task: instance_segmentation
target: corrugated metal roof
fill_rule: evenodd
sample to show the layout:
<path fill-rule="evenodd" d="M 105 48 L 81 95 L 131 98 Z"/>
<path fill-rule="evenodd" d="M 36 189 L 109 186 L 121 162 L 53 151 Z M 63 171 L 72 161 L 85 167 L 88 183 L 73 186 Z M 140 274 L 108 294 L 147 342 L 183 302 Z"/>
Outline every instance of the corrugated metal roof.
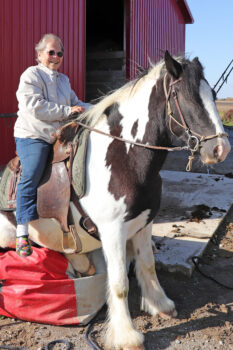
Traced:
<path fill-rule="evenodd" d="M 190 24 L 194 22 L 194 20 L 192 16 L 192 14 L 190 10 L 186 0 L 175 0 L 182 13 L 184 20 L 186 24 Z"/>

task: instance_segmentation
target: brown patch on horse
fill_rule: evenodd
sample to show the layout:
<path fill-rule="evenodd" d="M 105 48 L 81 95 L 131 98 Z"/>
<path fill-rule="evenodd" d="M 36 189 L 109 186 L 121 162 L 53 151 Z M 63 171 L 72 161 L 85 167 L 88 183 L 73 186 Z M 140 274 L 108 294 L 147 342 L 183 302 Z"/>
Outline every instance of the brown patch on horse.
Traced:
<path fill-rule="evenodd" d="M 65 125 L 58 129 L 56 133 L 57 138 L 55 143 L 53 146 L 53 152 L 51 152 L 51 156 L 49 162 L 50 163 L 55 163 L 63 161 L 69 157 L 71 153 L 72 150 L 74 155 L 77 149 L 77 142 L 76 142 L 75 146 L 73 141 L 77 133 L 79 126 L 79 124 L 75 121 L 74 121 Z"/>
<path fill-rule="evenodd" d="M 156 170 L 161 164 L 157 164 L 157 160 L 161 161 L 160 157 L 155 156 L 156 152 L 135 146 L 130 146 L 128 152 L 127 149 L 126 144 L 117 140 L 113 140 L 109 146 L 106 155 L 106 166 L 111 170 L 111 177 L 107 188 L 117 201 L 118 200 L 123 197 L 126 205 L 126 210 L 125 221 L 128 221 L 136 217 L 146 210 L 150 210 L 150 213 L 148 217 L 148 223 L 152 220 L 159 207 L 161 190 L 161 179 Z M 114 104 L 108 111 L 108 119 L 107 119 L 111 135 L 121 136 L 122 132 L 122 124 L 120 123 L 123 118 L 119 111 L 118 105 Z M 144 143 L 149 141 L 149 143 L 154 144 L 153 133 L 150 123 L 148 123 L 145 134 L 142 141 Z M 154 89 L 150 101 L 154 98 L 153 94 L 155 91 Z M 137 121 L 135 121 L 134 131 L 135 130 Z M 153 119 L 152 114 L 149 120 Z"/>
<path fill-rule="evenodd" d="M 131 133 L 134 138 L 135 138 L 136 134 L 137 134 L 138 126 L 138 121 L 139 120 L 135 121 L 131 130 Z"/>
<path fill-rule="evenodd" d="M 73 141 L 74 138 L 77 132 L 79 125 L 76 121 L 73 121 L 65 125 L 58 129 L 57 134 L 56 132 L 57 139 L 59 142 L 64 144 L 65 145 L 69 142 Z"/>

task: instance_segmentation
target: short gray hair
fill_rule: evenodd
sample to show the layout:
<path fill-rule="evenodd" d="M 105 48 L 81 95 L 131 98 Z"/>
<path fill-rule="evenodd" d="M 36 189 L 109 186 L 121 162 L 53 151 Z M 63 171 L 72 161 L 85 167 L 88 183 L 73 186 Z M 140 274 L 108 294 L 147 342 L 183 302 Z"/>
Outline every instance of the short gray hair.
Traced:
<path fill-rule="evenodd" d="M 44 34 L 40 40 L 35 46 L 35 48 L 37 55 L 37 59 L 36 59 L 38 63 L 40 62 L 38 58 L 38 52 L 44 50 L 48 41 L 54 40 L 58 41 L 61 47 L 62 52 L 64 52 L 64 47 L 62 42 L 60 38 L 56 35 L 52 33 L 47 33 L 49 34 Z"/>

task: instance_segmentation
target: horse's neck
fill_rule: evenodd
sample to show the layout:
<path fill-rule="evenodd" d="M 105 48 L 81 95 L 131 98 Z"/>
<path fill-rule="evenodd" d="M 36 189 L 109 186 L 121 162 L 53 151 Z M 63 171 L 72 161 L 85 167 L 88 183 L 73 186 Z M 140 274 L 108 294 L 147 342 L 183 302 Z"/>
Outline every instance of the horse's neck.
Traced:
<path fill-rule="evenodd" d="M 162 84 L 159 80 L 155 86 L 155 81 L 151 80 L 147 80 L 146 86 L 141 87 L 134 93 L 130 99 L 119 104 L 115 104 L 109 111 L 107 121 L 111 135 L 119 136 L 125 139 L 146 144 L 162 146 L 167 146 L 168 141 L 166 129 L 165 114 L 165 99 Z M 167 151 L 152 151 L 142 147 L 134 146 L 126 142 L 125 145 L 117 147 L 115 152 L 122 152 L 122 160 L 127 158 L 129 163 L 132 164 L 131 160 L 135 159 L 135 172 L 146 177 L 152 173 L 160 170 L 165 159 Z"/>

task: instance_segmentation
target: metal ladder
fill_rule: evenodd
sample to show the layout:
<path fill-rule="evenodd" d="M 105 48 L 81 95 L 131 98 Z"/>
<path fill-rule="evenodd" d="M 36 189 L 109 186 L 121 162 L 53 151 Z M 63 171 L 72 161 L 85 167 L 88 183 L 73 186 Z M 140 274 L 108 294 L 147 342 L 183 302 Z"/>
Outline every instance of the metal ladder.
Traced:
<path fill-rule="evenodd" d="M 216 84 L 214 85 L 213 89 L 216 93 L 216 96 L 217 94 L 222 87 L 225 82 L 227 82 L 227 80 L 229 76 L 233 69 L 233 58 L 231 61 L 220 77 Z M 216 89 L 217 87 L 217 91 Z"/>

